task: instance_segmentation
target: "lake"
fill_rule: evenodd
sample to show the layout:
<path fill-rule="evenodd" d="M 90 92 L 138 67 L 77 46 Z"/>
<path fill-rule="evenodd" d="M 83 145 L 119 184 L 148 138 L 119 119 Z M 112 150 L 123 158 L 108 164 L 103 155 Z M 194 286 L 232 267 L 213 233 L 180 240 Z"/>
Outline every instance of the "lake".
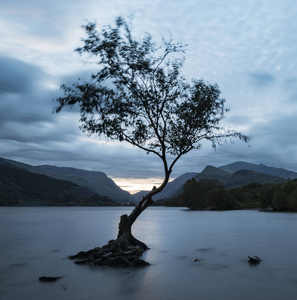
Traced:
<path fill-rule="evenodd" d="M 78 265 L 65 258 L 82 250 L 88 250 L 97 246 L 101 246 L 117 236 L 117 228 L 120 216 L 131 211 L 130 207 L 0 207 L 0 300 L 37 299 L 67 299 L 71 300 L 98 299 L 126 299 L 163 300 L 200 299 L 204 300 L 229 299 L 297 299 L 297 213 L 269 213 L 252 210 L 234 211 L 190 211 L 180 208 L 153 207 L 146 210 L 134 224 L 133 232 L 135 236 L 149 246 L 150 250 L 146 251 L 143 258 L 152 264 L 148 267 L 137 269 L 115 269 L 107 267 L 93 267 Z M 37 279 L 41 276 L 63 276 L 59 281 L 52 283 L 42 283 Z M 262 257 L 262 262 L 255 266 L 248 265 L 248 255 Z M 199 260 L 193 262 L 194 257 Z"/>

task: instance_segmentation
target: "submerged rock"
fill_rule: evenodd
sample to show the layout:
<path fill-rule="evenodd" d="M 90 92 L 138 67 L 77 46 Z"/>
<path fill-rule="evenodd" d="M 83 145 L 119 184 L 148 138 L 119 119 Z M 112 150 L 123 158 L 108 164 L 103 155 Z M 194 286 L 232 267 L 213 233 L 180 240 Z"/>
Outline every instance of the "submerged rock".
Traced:
<path fill-rule="evenodd" d="M 39 277 L 39 281 L 44 282 L 54 282 L 62 278 L 63 277 L 55 277 L 41 276 L 43 277 Z"/>
<path fill-rule="evenodd" d="M 146 266 L 150 264 L 140 258 L 143 252 L 142 248 L 138 246 L 132 247 L 133 246 L 126 247 L 122 245 L 118 246 L 116 242 L 110 240 L 109 244 L 102 247 L 97 247 L 88 251 L 81 251 L 75 255 L 69 256 L 70 259 L 74 259 L 76 264 L 85 264 L 93 266 L 101 266 L 124 267 L 135 267 Z"/>
<path fill-rule="evenodd" d="M 252 257 L 248 256 L 249 260 L 249 262 L 248 260 L 249 264 L 254 265 L 256 265 L 260 263 L 261 262 L 261 258 L 257 257 L 259 256 L 254 256 Z"/>

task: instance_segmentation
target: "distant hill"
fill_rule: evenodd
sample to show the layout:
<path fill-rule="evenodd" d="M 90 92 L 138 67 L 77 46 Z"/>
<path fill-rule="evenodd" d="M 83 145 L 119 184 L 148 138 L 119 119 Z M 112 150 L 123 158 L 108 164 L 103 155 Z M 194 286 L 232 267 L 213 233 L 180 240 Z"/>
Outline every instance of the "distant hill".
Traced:
<path fill-rule="evenodd" d="M 86 188 L 80 186 L 68 181 L 59 180 L 48 176 L 33 173 L 25 169 L 18 168 L 9 164 L 8 162 L 4 162 L 4 164 L 2 159 L 0 162 L 0 206 L 68 206 L 72 205 L 93 206 L 113 206 L 118 204 L 106 197 L 100 196 Z"/>
<path fill-rule="evenodd" d="M 0 163 L 7 163 L 13 166 L 31 171 L 31 172 L 50 176 L 51 177 L 62 180 L 66 180 L 79 185 L 85 187 L 101 196 L 105 196 L 113 200 L 122 204 L 130 203 L 134 201 L 134 199 L 131 194 L 126 191 L 124 191 L 114 183 L 114 181 L 108 177 L 105 173 L 101 172 L 94 171 L 90 171 L 79 169 L 63 167 L 49 166 L 50 165 L 34 166 L 30 165 L 11 160 L 1 158 Z"/>
<path fill-rule="evenodd" d="M 236 162 L 231 164 L 222 166 L 218 168 L 209 165 L 200 173 L 193 172 L 184 174 L 178 177 L 168 184 L 163 191 L 155 196 L 154 200 L 169 198 L 177 195 L 182 192 L 184 183 L 189 179 L 193 178 L 197 181 L 204 179 L 216 179 L 222 182 L 226 188 L 236 187 L 255 182 L 263 184 L 266 183 L 278 183 L 283 181 L 288 178 L 297 178 L 297 173 L 283 169 L 271 167 L 262 164 L 258 165 L 244 162 Z M 137 203 L 148 191 L 141 191 L 133 195 L 121 189 L 109 178 L 102 172 L 89 171 L 80 169 L 44 165 L 40 166 L 33 166 L 8 159 L 0 158 L 0 165 L 5 166 L 16 167 L 24 171 L 27 170 L 36 174 L 41 174 L 49 176 L 56 179 L 65 180 L 79 185 L 101 196 L 105 196 L 119 203 L 124 204 L 133 202 Z"/>
<path fill-rule="evenodd" d="M 185 182 L 190 179 L 194 177 L 197 173 L 192 173 L 194 172 L 190 173 L 186 173 L 178 177 L 171 182 L 168 183 L 162 192 L 161 192 L 154 197 L 152 198 L 155 200 L 171 197 L 178 191 L 180 187 L 182 187 Z M 139 202 L 145 194 L 146 194 L 150 191 L 140 191 L 140 192 L 133 194 L 134 200 L 135 202 Z"/>
<path fill-rule="evenodd" d="M 226 177 L 222 182 L 225 188 L 231 188 L 238 187 L 250 184 L 250 183 L 269 184 L 282 183 L 286 181 L 284 178 L 274 176 L 263 173 L 253 171 L 249 170 L 239 170 L 231 175 L 231 176 Z"/>
<path fill-rule="evenodd" d="M 231 174 L 231 173 L 225 171 L 214 167 L 209 165 L 205 167 L 205 169 L 200 173 L 186 173 L 180 176 L 168 184 L 165 189 L 161 193 L 156 195 L 154 200 L 157 200 L 166 198 L 170 198 L 178 195 L 183 192 L 183 186 L 187 180 L 194 178 L 197 182 L 198 181 L 205 179 L 216 179 L 221 181 L 225 178 L 232 175 Z"/>
<path fill-rule="evenodd" d="M 270 167 L 262 164 L 257 164 L 259 165 L 243 162 L 234 162 L 234 163 L 218 167 L 221 169 L 231 173 L 235 173 L 236 172 L 243 169 L 258 172 L 264 173 L 270 175 L 279 177 L 287 179 L 290 178 L 292 179 L 297 178 L 297 172 L 290 171 L 285 169 L 281 168 Z"/>
<path fill-rule="evenodd" d="M 198 181 L 205 179 L 214 179 L 218 180 L 223 184 L 225 188 L 230 188 L 237 187 L 253 183 L 265 184 L 270 183 L 281 183 L 286 180 L 283 178 L 259 172 L 256 172 L 251 170 L 241 169 L 232 174 L 232 173 L 220 168 L 218 168 L 211 166 L 207 166 L 203 171 L 195 176 L 194 179 Z"/>
<path fill-rule="evenodd" d="M 168 184 L 160 194 L 156 195 L 156 199 L 159 199 L 171 197 L 171 195 L 173 195 L 177 193 L 181 186 L 188 180 L 193 178 L 197 173 L 191 172 L 187 173 L 186 173 L 176 178 L 176 179 L 169 183 Z"/>
<path fill-rule="evenodd" d="M 200 173 L 187 173 L 177 178 L 179 180 L 174 180 L 170 183 L 173 188 L 168 185 L 168 190 L 167 188 L 166 194 L 162 195 L 162 193 L 156 195 L 155 200 L 166 198 L 170 198 L 178 195 L 183 192 L 183 186 L 185 182 L 189 179 L 194 178 L 197 182 L 201 180 L 209 179 L 213 179 L 218 180 L 223 184 L 225 188 L 230 188 L 243 186 L 253 182 L 262 184 L 273 183 L 281 183 L 285 181 L 285 179 L 280 177 L 267 174 L 250 170 L 240 170 L 233 173 L 233 172 L 226 171 L 230 169 L 217 168 L 209 165 Z M 141 197 L 139 198 L 135 198 L 138 202 L 141 198 Z M 183 176 L 187 174 L 189 176 Z"/>
<path fill-rule="evenodd" d="M 145 196 L 148 192 L 149 194 L 149 191 L 143 190 L 140 191 L 136 193 L 132 194 L 134 202 L 137 203 L 141 200 L 143 196 Z"/>
<path fill-rule="evenodd" d="M 209 165 L 205 167 L 205 168 L 202 172 L 197 174 L 194 177 L 195 180 L 198 181 L 205 179 L 216 179 L 222 182 L 231 175 L 231 173 L 220 169 Z"/>
<path fill-rule="evenodd" d="M 169 198 L 179 195 L 183 192 L 183 186 L 186 181 L 193 178 L 198 182 L 198 181 L 206 179 L 214 179 L 218 180 L 222 182 L 227 177 L 231 175 L 231 173 L 225 171 L 209 165 L 204 168 L 204 170 L 200 173 L 189 173 L 193 175 L 192 177 L 187 178 L 180 176 L 181 177 L 186 180 L 182 181 L 184 182 L 180 181 L 178 182 L 179 184 L 175 186 L 175 192 L 168 196 L 166 197 Z"/>

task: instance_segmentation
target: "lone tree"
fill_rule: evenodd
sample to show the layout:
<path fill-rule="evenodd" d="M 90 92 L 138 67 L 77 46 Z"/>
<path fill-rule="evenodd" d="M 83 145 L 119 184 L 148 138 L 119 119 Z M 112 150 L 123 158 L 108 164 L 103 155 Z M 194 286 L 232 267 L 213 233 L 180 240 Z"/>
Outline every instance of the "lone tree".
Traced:
<path fill-rule="evenodd" d="M 224 108 L 225 100 L 220 97 L 220 91 L 218 86 L 194 79 L 189 83 L 181 73 L 184 60 L 185 46 L 179 43 L 163 39 L 160 47 L 153 42 L 150 34 L 145 34 L 139 39 L 132 36 L 131 27 L 122 17 L 117 17 L 114 26 L 104 26 L 100 33 L 96 28 L 96 24 L 90 23 L 84 26 L 87 36 L 82 40 L 85 45 L 75 50 L 81 54 L 89 54 L 96 59 L 98 66 L 98 72 L 92 75 L 88 82 L 79 81 L 71 86 L 61 85 L 65 95 L 57 99 L 59 105 L 55 108 L 55 112 L 59 112 L 65 107 L 78 105 L 80 109 L 80 115 L 81 129 L 88 134 L 102 135 L 112 140 L 124 141 L 147 152 L 158 156 L 164 165 L 164 182 L 158 187 L 154 187 L 148 194 L 143 197 L 130 214 L 121 216 L 117 238 L 106 245 L 86 252 L 81 252 L 71 257 L 77 259 L 77 262 L 101 265 L 119 265 L 131 266 L 146 263 L 138 257 L 149 247 L 132 235 L 131 227 L 141 213 L 149 206 L 154 203 L 152 197 L 163 190 L 169 180 L 170 175 L 175 164 L 182 156 L 195 149 L 200 149 L 202 140 L 210 140 L 213 147 L 232 138 L 238 138 L 248 143 L 249 138 L 238 132 L 222 128 L 218 125 L 228 110 Z"/>

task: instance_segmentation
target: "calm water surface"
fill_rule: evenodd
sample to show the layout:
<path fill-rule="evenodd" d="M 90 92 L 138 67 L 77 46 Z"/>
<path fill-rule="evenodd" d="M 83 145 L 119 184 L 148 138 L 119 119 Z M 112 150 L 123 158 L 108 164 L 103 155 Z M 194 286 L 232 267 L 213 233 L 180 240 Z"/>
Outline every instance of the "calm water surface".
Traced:
<path fill-rule="evenodd" d="M 134 235 L 152 248 L 144 254 L 144 259 L 150 262 L 151 266 L 140 269 L 117 269 L 76 265 L 65 257 L 82 250 L 87 250 L 104 244 L 116 237 L 119 218 L 123 213 L 128 213 L 132 208 L 92 208 L 76 207 L 70 208 L 40 207 L 11 208 L 1 207 L 0 212 L 0 299 L 6 300 L 31 299 L 69 299 L 73 300 L 96 299 L 143 299 L 147 300 L 216 299 L 297 299 L 297 213 L 268 213 L 255 211 L 193 212 L 177 208 L 148 208 L 134 225 Z M 61 280 L 54 283 L 42 283 L 37 280 L 41 276 L 64 276 Z M 264 259 L 258 266 L 250 266 L 247 262 L 247 255 L 256 255 Z M 198 258 L 199 262 L 192 262 L 193 258 Z"/>

